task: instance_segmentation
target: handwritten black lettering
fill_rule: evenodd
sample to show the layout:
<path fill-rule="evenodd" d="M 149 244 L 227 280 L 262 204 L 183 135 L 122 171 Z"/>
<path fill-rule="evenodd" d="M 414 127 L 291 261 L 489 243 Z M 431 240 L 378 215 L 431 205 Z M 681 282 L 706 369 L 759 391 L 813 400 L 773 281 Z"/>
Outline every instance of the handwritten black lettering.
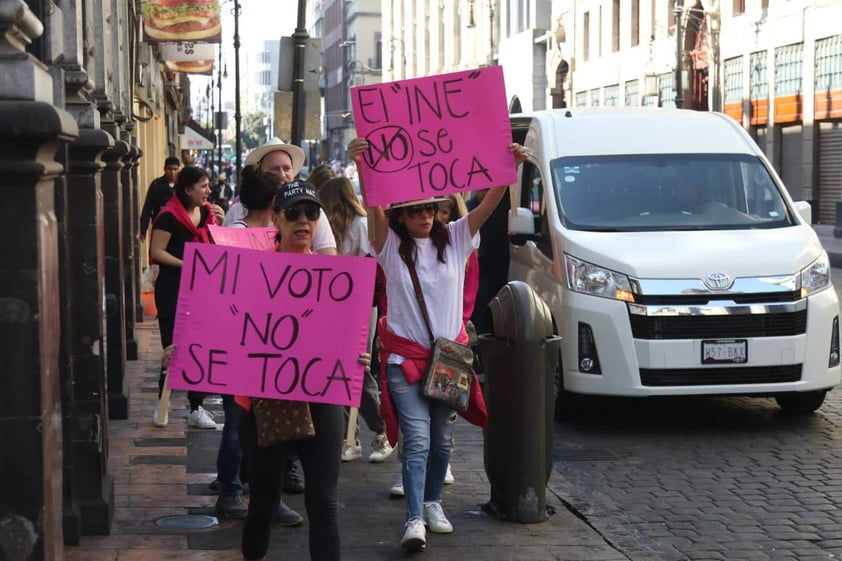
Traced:
<path fill-rule="evenodd" d="M 182 369 L 181 375 L 184 381 L 189 384 L 194 386 L 202 383 L 207 371 L 207 383 L 211 385 L 226 387 L 226 383 L 214 381 L 213 377 L 215 365 L 227 365 L 229 362 L 218 359 L 217 356 L 226 356 L 228 352 L 221 349 L 210 349 L 206 355 L 207 359 L 205 362 L 205 356 L 202 352 L 204 347 L 199 343 L 193 343 L 188 346 L 188 352 L 198 371 L 198 378 L 192 378 L 188 375 L 186 370 Z"/>
<path fill-rule="evenodd" d="M 343 365 L 341 361 L 337 360 L 334 365 L 333 370 L 328 378 L 325 386 L 320 395 L 325 395 L 329 390 L 331 385 L 336 381 L 343 383 L 348 400 L 352 399 L 350 384 L 349 385 L 350 379 L 346 373 Z"/>
<path fill-rule="evenodd" d="M 316 364 L 322 360 L 321 358 L 314 358 L 309 361 L 304 369 L 302 376 L 301 387 L 302 391 L 309 396 L 314 396 L 323 395 L 323 392 L 312 392 L 308 389 L 307 384 L 307 378 L 309 374 L 311 368 Z"/>
<path fill-rule="evenodd" d="M 454 87 L 462 81 L 462 77 L 457 79 L 451 79 L 443 81 L 443 86 L 445 105 L 451 118 L 465 118 L 469 113 L 467 110 L 462 113 L 457 113 L 452 104 L 455 100 L 454 98 L 456 94 L 461 94 L 462 90 Z"/>
<path fill-rule="evenodd" d="M 331 279 L 328 290 L 331 299 L 336 302 L 340 302 L 346 300 L 352 294 L 354 286 L 353 279 L 350 273 L 344 271 L 339 273 Z M 345 294 L 340 293 L 338 288 L 335 289 L 335 284 L 339 279 L 344 279 L 346 284 L 345 287 Z"/>
<path fill-rule="evenodd" d="M 327 285 L 327 296 L 334 301 L 344 301 L 350 294 L 335 290 L 334 285 L 338 279 L 349 278 L 349 274 L 344 271 L 334 272 L 333 268 L 321 267 L 292 269 L 291 264 L 285 267 L 277 281 L 273 284 L 263 263 L 261 263 L 260 267 L 268 295 L 273 299 L 280 293 L 286 294 L 295 299 L 312 298 L 317 302 L 321 302 L 325 292 L 325 285 Z M 348 290 L 352 289 L 352 281 L 348 281 L 351 285 Z"/>
<path fill-rule="evenodd" d="M 244 316 L 243 325 L 241 332 L 240 346 L 247 346 L 247 337 L 249 333 L 254 333 L 263 345 L 270 344 L 275 348 L 279 350 L 286 350 L 292 347 L 297 341 L 299 332 L 299 326 L 297 318 L 292 315 L 283 315 L 273 321 L 273 313 L 269 312 L 265 313 L 265 322 L 260 326 L 253 318 L 252 313 L 246 312 Z M 290 325 L 288 333 L 284 334 L 285 339 L 280 339 L 281 343 L 279 341 L 279 327 L 284 323 L 289 323 Z"/>
<path fill-rule="evenodd" d="M 362 87 L 356 90 L 360 109 L 361 117 L 365 122 L 373 124 L 381 122 L 388 122 L 389 118 L 388 109 L 382 91 L 374 87 Z M 366 109 L 376 105 L 383 114 L 378 113 L 378 116 L 374 116 L 372 111 Z M 378 95 L 377 101 L 370 101 L 371 97 L 370 94 Z"/>
<path fill-rule="evenodd" d="M 228 260 L 228 251 L 225 250 L 215 264 L 210 269 L 201 251 L 196 251 L 191 271 L 190 284 L 190 289 L 193 290 L 197 279 L 197 269 L 200 262 L 205 274 L 209 277 L 213 275 L 217 268 L 222 267 L 221 276 L 219 286 L 219 294 L 224 294 L 226 287 Z M 236 285 L 236 280 L 234 284 Z"/>

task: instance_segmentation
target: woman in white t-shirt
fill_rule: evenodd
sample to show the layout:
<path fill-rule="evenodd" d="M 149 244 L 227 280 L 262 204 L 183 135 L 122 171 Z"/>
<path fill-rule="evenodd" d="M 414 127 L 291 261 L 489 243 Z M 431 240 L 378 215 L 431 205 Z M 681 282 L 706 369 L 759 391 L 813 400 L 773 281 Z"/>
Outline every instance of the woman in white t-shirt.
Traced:
<path fill-rule="evenodd" d="M 346 177 L 337 177 L 325 181 L 319 190 L 319 197 L 323 205 L 323 212 L 327 215 L 340 255 L 366 256 L 371 254 L 368 236 L 367 214 L 357 197 L 352 182 Z M 359 412 L 371 431 L 375 433 L 375 437 L 371 444 L 372 450 L 369 456 L 369 461 L 375 463 L 383 462 L 390 456 L 393 450 L 386 436 L 386 427 L 380 412 L 380 392 L 375 379 L 371 373 L 365 373 L 362 396 Z M 352 442 L 344 442 L 342 453 L 342 461 L 353 461 L 362 458 L 362 446 L 357 438 Z M 370 353 L 373 339 L 377 310 L 373 308 L 368 350 Z M 349 418 L 346 409 L 346 424 Z M 355 434 L 359 434 L 358 427 Z"/>
<path fill-rule="evenodd" d="M 395 409 L 403 439 L 402 475 L 407 512 L 407 520 L 401 546 L 411 551 L 423 549 L 426 543 L 425 523 L 433 533 L 450 533 L 454 530 L 441 507 L 441 495 L 450 454 L 450 442 L 455 410 L 440 402 L 428 401 L 421 394 L 420 385 L 430 354 L 430 337 L 415 294 L 407 263 L 414 265 L 426 305 L 433 337 L 443 337 L 467 344 L 462 312 L 466 260 L 479 244 L 479 230 L 507 191 L 504 186 L 490 190 L 480 205 L 464 217 L 446 225 L 436 220 L 440 199 L 431 198 L 389 205 L 388 212 L 379 206 L 369 209 L 374 230 L 372 249 L 385 273 L 388 313 L 379 322 L 378 333 L 384 345 L 380 360 L 387 365 L 382 381 L 383 416 L 386 422 L 389 441 L 395 443 L 397 428 L 390 417 L 391 407 Z M 477 379 L 472 384 L 469 408 L 462 416 L 470 422 L 484 427 L 487 422 L 487 415 Z M 361 155 L 370 148 L 366 139 L 356 138 L 349 143 L 348 154 L 362 165 Z M 514 165 L 526 159 L 526 150 L 517 143 L 509 145 Z"/>

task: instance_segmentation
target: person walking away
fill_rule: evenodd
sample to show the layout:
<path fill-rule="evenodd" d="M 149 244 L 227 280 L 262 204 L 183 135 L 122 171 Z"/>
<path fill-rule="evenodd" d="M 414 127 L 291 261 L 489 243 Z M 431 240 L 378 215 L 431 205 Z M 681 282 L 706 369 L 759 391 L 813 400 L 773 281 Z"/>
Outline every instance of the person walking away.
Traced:
<path fill-rule="evenodd" d="M 449 458 L 454 409 L 441 402 L 427 400 L 422 396 L 420 385 L 430 357 L 430 340 L 410 276 L 410 267 L 415 268 L 429 315 L 429 325 L 435 338 L 444 337 L 465 344 L 469 341 L 463 323 L 463 297 L 466 260 L 479 244 L 477 233 L 505 193 L 505 186 L 491 189 L 477 208 L 462 218 L 445 226 L 435 219 L 440 200 L 430 198 L 389 205 L 388 215 L 381 206 L 372 208 L 374 233 L 372 247 L 385 273 L 388 314 L 379 320 L 378 333 L 383 343 L 382 361 L 387 365 L 382 395 L 384 416 L 390 443 L 395 441 L 396 429 L 390 421 L 392 410 L 396 412 L 404 443 L 402 469 L 407 515 L 401 546 L 410 551 L 419 551 L 426 546 L 426 524 L 432 533 L 452 533 L 453 529 L 440 502 Z M 481 426 L 487 426 L 487 414 L 478 381 L 474 375 L 468 409 L 463 415 L 468 421 Z M 366 139 L 356 138 L 349 143 L 349 155 L 362 165 L 361 155 L 370 148 Z M 515 164 L 526 159 L 526 151 L 518 144 L 509 144 Z"/>
<path fill-rule="evenodd" d="M 140 227 L 138 235 L 139 241 L 144 242 L 146 238 L 148 228 L 163 207 L 172 197 L 177 174 L 181 166 L 180 160 L 175 157 L 169 157 L 165 159 L 164 170 L 164 175 L 153 180 L 150 184 L 146 193 L 140 216 Z"/>
<path fill-rule="evenodd" d="M 322 403 L 309 403 L 316 436 L 295 443 L 299 452 L 307 482 L 305 489 L 305 504 L 310 523 L 309 534 L 310 560 L 315 561 L 337 561 L 341 559 L 339 529 L 337 515 L 337 494 L 343 426 L 343 406 Z M 250 498 L 248 512 L 243 528 L 241 549 L 244 560 L 264 560 L 269 544 L 273 513 L 281 492 L 281 474 L 291 443 L 283 443 L 277 446 L 261 447 L 257 446 L 257 426 L 250 398 L 238 396 L 234 400 L 243 409 L 240 427 L 240 440 L 245 457 L 250 484 Z M 283 185 L 275 198 L 276 222 L 278 231 L 276 252 L 311 253 L 310 247 L 318 222 L 321 204 L 310 184 L 299 181 Z M 359 362 L 368 365 L 371 356 L 362 355 Z"/>
<path fill-rule="evenodd" d="M 174 194 L 161 210 L 154 222 L 150 242 L 150 258 L 158 265 L 160 270 L 155 286 L 155 296 L 162 347 L 167 348 L 172 342 L 177 301 L 185 243 L 190 242 L 210 243 L 207 225 L 216 224 L 223 216 L 222 209 L 207 202 L 210 191 L 210 179 L 205 169 L 189 165 L 178 173 L 174 187 Z M 215 429 L 216 425 L 211 414 L 202 407 L 204 394 L 197 392 L 188 392 L 190 407 L 187 426 L 205 429 Z M 160 401 L 156 403 L 152 422 L 158 426 L 166 426 L 168 420 L 165 416 L 161 424 L 156 419 Z M 159 399 L 165 383 L 165 372 L 162 368 L 159 380 Z"/>
<path fill-rule="evenodd" d="M 347 177 L 337 177 L 326 181 L 320 189 L 319 196 L 329 221 L 341 255 L 368 256 L 370 252 L 366 214 L 356 195 L 353 185 Z M 378 463 L 385 461 L 392 454 L 392 448 L 387 439 L 385 424 L 380 413 L 380 391 L 376 381 L 371 374 L 367 373 L 364 378 L 362 397 L 359 412 L 371 431 L 376 435 L 371 445 L 372 451 L 369 456 L 369 462 Z M 358 438 L 352 443 L 347 442 L 343 443 L 342 461 L 354 461 L 362 458 L 362 448 Z M 368 351 L 371 353 L 374 325 L 377 315 L 376 308 L 372 307 L 372 327 L 369 333 Z M 349 420 L 349 409 L 346 407 L 346 425 Z"/>

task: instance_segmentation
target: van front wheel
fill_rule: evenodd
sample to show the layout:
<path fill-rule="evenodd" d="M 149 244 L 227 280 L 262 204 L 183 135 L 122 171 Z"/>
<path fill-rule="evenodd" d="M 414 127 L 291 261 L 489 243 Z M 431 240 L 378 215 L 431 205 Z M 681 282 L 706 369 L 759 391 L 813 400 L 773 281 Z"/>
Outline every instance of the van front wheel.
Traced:
<path fill-rule="evenodd" d="M 826 390 L 816 390 L 805 392 L 796 392 L 784 393 L 775 395 L 775 399 L 781 409 L 787 413 L 800 414 L 809 414 L 814 412 L 823 404 L 826 394 Z"/>

